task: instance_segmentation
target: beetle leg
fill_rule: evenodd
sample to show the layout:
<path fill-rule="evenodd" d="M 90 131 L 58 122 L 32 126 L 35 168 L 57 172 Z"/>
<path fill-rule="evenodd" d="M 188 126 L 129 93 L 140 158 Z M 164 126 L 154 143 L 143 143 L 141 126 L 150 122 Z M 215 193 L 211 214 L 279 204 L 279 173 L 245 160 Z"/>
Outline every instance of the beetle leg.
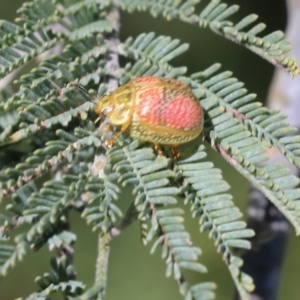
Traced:
<path fill-rule="evenodd" d="M 171 145 L 171 147 L 170 147 L 173 158 L 174 159 L 176 160 L 177 159 L 180 157 L 180 151 L 179 153 L 178 148 L 179 146 L 177 145 Z"/>
<path fill-rule="evenodd" d="M 154 147 L 158 155 L 163 156 L 163 152 L 159 144 L 154 144 Z"/>
<path fill-rule="evenodd" d="M 176 145 L 171 145 L 170 148 L 173 159 L 178 159 L 180 156 L 180 151 L 179 153 L 178 148 L 180 146 Z M 163 152 L 160 145 L 158 144 L 154 144 L 154 147 L 158 155 L 163 156 Z"/>
<path fill-rule="evenodd" d="M 100 121 L 101 117 L 101 115 L 94 121 L 94 125 L 95 124 Z"/>
<path fill-rule="evenodd" d="M 106 141 L 105 143 L 108 148 L 111 148 L 116 140 L 120 137 L 121 134 L 125 132 L 130 125 L 131 124 L 131 120 L 127 121 L 126 123 L 122 124 L 121 129 L 120 131 L 115 134 L 113 138 Z"/>

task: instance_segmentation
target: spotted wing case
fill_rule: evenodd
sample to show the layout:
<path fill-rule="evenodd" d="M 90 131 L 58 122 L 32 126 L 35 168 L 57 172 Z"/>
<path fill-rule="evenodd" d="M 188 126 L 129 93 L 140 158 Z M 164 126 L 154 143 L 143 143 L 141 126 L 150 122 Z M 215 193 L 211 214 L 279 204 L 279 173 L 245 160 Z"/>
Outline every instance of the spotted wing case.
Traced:
<path fill-rule="evenodd" d="M 201 133 L 203 126 L 203 112 L 195 96 L 190 88 L 181 82 L 175 79 L 170 79 L 150 76 L 136 78 L 131 82 L 135 87 L 136 91 L 135 108 L 130 129 L 131 136 L 139 139 L 159 144 L 180 144 L 188 142 L 196 138 Z"/>
<path fill-rule="evenodd" d="M 157 144 L 162 144 L 173 145 L 185 143 L 194 139 L 201 133 L 203 126 L 203 114 L 202 109 L 191 89 L 181 82 L 175 79 L 170 79 L 152 76 L 144 76 L 134 79 L 103 98 L 97 103 L 95 109 L 98 114 L 105 113 L 110 122 L 115 125 L 121 125 L 121 132 L 124 132 L 129 127 L 131 137 Z"/>

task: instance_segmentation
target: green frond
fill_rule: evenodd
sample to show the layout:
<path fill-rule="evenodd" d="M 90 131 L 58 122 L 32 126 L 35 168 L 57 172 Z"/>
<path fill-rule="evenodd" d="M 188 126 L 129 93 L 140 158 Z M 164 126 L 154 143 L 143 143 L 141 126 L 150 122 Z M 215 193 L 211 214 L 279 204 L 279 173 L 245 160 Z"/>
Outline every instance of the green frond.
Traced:
<path fill-rule="evenodd" d="M 155 33 L 151 32 L 152 33 L 144 34 L 146 33 L 140 35 L 134 39 L 131 37 L 127 39 L 124 43 L 120 45 L 120 54 L 124 54 L 128 56 L 132 57 L 136 60 L 141 59 L 145 60 L 150 58 L 151 60 L 155 61 L 159 64 L 167 63 L 168 62 L 177 56 L 188 50 L 189 45 L 185 43 L 180 45 L 180 41 L 177 39 L 172 40 L 170 37 L 165 36 L 161 36 L 155 37 Z"/>
<path fill-rule="evenodd" d="M 95 148 L 100 146 L 101 142 L 97 136 L 98 132 L 97 130 L 93 132 L 88 130 L 84 130 L 81 128 L 75 128 L 73 135 L 62 130 L 57 130 L 56 135 L 62 139 L 56 140 L 48 141 L 43 149 L 38 149 L 32 153 L 34 155 L 29 155 L 24 161 L 10 168 L 5 169 L 0 172 L 1 184 L 1 198 L 6 197 L 9 195 L 18 191 L 18 189 L 39 177 L 45 173 L 55 168 L 64 161 L 72 162 L 81 150 L 90 146 L 95 147 Z"/>
<path fill-rule="evenodd" d="M 0 23 L 0 34 L 2 34 L 1 39 L 2 43 L 0 45 L 0 61 L 1 65 L 0 72 L 0 76 L 3 77 L 14 70 L 26 63 L 30 60 L 36 57 L 40 54 L 52 48 L 61 40 L 61 36 L 56 35 L 50 30 L 45 31 L 42 29 L 37 32 L 36 33 L 40 35 L 38 39 L 35 34 L 20 27 L 7 21 L 2 20 Z"/>
<path fill-rule="evenodd" d="M 187 20 L 190 22 L 197 21 L 197 17 L 193 14 L 195 5 L 201 1 L 199 0 L 189 0 L 184 2 L 176 0 L 176 1 L 168 1 L 153 0 L 155 1 L 147 0 L 141 0 L 143 1 L 135 0 L 121 0 L 120 2 L 123 9 L 127 10 L 127 11 L 131 12 L 135 10 L 149 10 L 152 16 L 156 17 L 159 15 L 163 15 L 168 21 L 175 18 L 179 18 L 182 20 Z"/>
<path fill-rule="evenodd" d="M 34 293 L 27 297 L 25 300 L 45 300 L 49 299 L 49 295 L 55 294 L 59 292 L 70 295 L 70 296 L 81 295 L 83 290 L 85 286 L 83 285 L 81 281 L 69 280 L 70 281 L 60 282 L 56 284 L 51 283 L 48 287 L 39 292 Z M 39 279 L 40 280 L 49 281 L 49 274 L 45 274 L 45 278 L 36 278 L 36 282 L 40 283 Z"/>
<path fill-rule="evenodd" d="M 5 244 L 1 242 L 0 247 L 0 275 L 1 277 L 6 276 L 7 273 L 9 269 L 15 266 L 18 262 L 22 260 L 27 251 L 28 247 L 27 243 L 21 239 L 20 240 L 17 244 L 18 245 L 11 245 Z"/>
<path fill-rule="evenodd" d="M 68 44 L 61 56 L 56 56 L 56 55 L 44 60 L 38 67 L 34 69 L 28 74 L 23 75 L 20 79 L 15 82 L 26 85 L 27 88 L 32 88 L 36 96 L 29 100 L 42 101 L 38 98 L 43 97 L 48 98 L 53 96 L 53 89 L 57 89 L 58 87 L 62 87 L 72 81 L 79 80 L 78 77 L 83 77 L 90 76 L 94 73 L 101 72 L 104 64 L 103 60 L 99 59 L 101 55 L 104 55 L 107 51 L 108 47 L 103 42 L 103 38 L 101 35 L 95 36 L 90 35 L 82 39 L 78 39 L 73 43 Z M 20 98 L 26 92 L 25 88 L 20 95 Z M 99 73 L 98 78 L 93 78 L 98 83 L 100 77 Z"/>
<path fill-rule="evenodd" d="M 154 33 L 149 33 L 147 34 L 142 34 L 133 40 L 133 38 L 128 38 L 125 42 L 120 44 L 119 49 L 119 54 L 128 57 L 133 58 L 137 62 L 132 66 L 129 62 L 125 67 L 120 79 L 120 84 L 128 82 L 132 77 L 145 75 L 149 75 L 171 77 L 176 77 L 185 74 L 187 70 L 186 67 L 181 67 L 173 68 L 168 62 L 188 49 L 188 44 L 181 44 L 178 39 L 173 40 L 169 37 L 165 36 L 160 36 L 156 37 Z"/>
<path fill-rule="evenodd" d="M 91 177 L 88 182 L 84 190 L 89 193 L 89 197 L 88 206 L 83 210 L 82 217 L 86 219 L 88 224 L 92 224 L 93 228 L 93 231 L 99 231 L 102 233 L 108 233 L 116 223 L 119 218 L 123 215 L 121 210 L 113 203 L 119 199 L 121 193 L 120 188 L 113 182 L 118 178 L 118 174 L 112 171 L 111 165 L 106 165 L 106 158 L 101 156 L 96 160 L 95 164 L 100 166 L 97 169 L 99 177 Z"/>
<path fill-rule="evenodd" d="M 84 39 L 85 45 L 82 41 L 78 41 L 77 49 L 84 51 L 79 61 L 77 57 L 78 53 L 69 54 L 72 47 L 68 47 L 68 54 L 64 57 L 53 57 L 47 60 L 39 68 L 35 69 L 29 74 L 22 77 L 19 82 L 23 84 L 22 88 L 19 93 L 14 95 L 3 104 L 3 112 L 2 117 L 8 109 L 20 111 L 20 116 L 17 120 L 20 127 L 25 127 L 11 135 L 11 141 L 15 142 L 24 138 L 33 133 L 60 123 L 65 126 L 74 118 L 78 117 L 85 119 L 88 111 L 94 108 L 94 103 L 90 101 L 90 97 L 75 87 L 63 88 L 71 81 L 78 81 L 86 86 L 89 82 L 98 83 L 101 75 L 106 75 L 104 70 L 102 61 L 97 62 L 89 57 L 91 55 L 96 59 L 98 55 L 106 53 L 107 47 L 97 47 L 97 41 L 101 43 L 101 39 L 92 38 Z M 5 139 L 8 135 L 5 135 L 3 143 L 8 142 Z M 86 48 L 81 47 L 81 42 Z M 77 60 L 77 62 L 73 62 L 72 59 Z M 59 96 L 59 89 L 62 89 Z M 90 47 L 94 48 L 91 52 Z"/>
<path fill-rule="evenodd" d="M 166 276 L 168 277 L 172 275 L 179 284 L 180 292 L 188 299 L 199 299 L 208 293 L 214 295 L 213 290 L 216 286 L 207 284 L 204 289 L 194 287 L 194 290 L 190 288 L 183 276 L 182 269 L 187 269 L 200 272 L 206 272 L 206 267 L 196 261 L 201 253 L 199 248 L 192 246 L 190 235 L 185 231 L 183 223 L 183 213 L 182 209 L 176 208 L 167 208 L 166 206 L 173 205 L 177 203 L 176 197 L 179 191 L 177 188 L 169 186 L 170 180 L 174 177 L 174 173 L 170 168 L 170 161 L 164 157 L 160 156 L 156 156 L 151 148 L 141 147 L 139 142 L 135 141 L 134 142 L 121 148 L 117 147 L 112 148 L 108 153 L 108 161 L 112 166 L 113 170 L 121 173 L 118 180 L 123 186 L 130 185 L 134 185 L 135 203 L 136 209 L 139 213 L 139 219 L 150 217 L 150 227 L 145 240 L 150 241 L 156 236 L 158 236 L 152 247 L 151 252 L 154 252 L 159 245 L 162 247 L 162 256 L 166 261 L 167 265 Z M 164 208 L 160 207 L 163 203 Z"/>
<path fill-rule="evenodd" d="M 64 175 L 60 181 L 54 180 L 46 181 L 40 191 L 31 193 L 25 204 L 22 213 L 23 216 L 29 216 L 26 221 L 32 224 L 26 235 L 26 243 L 28 243 L 32 249 L 38 249 L 46 242 L 53 246 L 63 243 L 73 243 L 74 239 L 71 233 L 67 234 L 64 229 L 65 228 L 66 216 L 70 209 L 74 206 L 84 206 L 78 199 L 84 189 L 88 176 L 84 168 L 75 168 L 73 167 Z"/>
<path fill-rule="evenodd" d="M 65 0 L 61 1 L 52 1 L 50 2 L 46 0 L 38 1 L 40 0 L 34 0 L 30 2 L 25 2 L 22 6 L 18 11 L 20 16 L 17 21 L 21 23 L 31 23 L 32 27 L 35 29 L 41 26 L 49 25 L 57 22 L 68 27 L 68 29 L 73 28 L 79 27 L 87 24 L 87 19 L 93 17 L 95 13 L 97 13 L 107 7 L 111 4 L 111 0 L 104 0 L 100 2 L 93 0 L 88 0 L 80 1 L 76 0 L 72 1 Z M 67 26 L 67 22 L 63 22 L 64 17 L 70 17 L 73 25 L 74 26 Z M 42 18 L 43 22 L 37 22 L 41 20 Z M 85 15 L 85 18 L 80 17 Z"/>
<path fill-rule="evenodd" d="M 207 74 L 203 71 L 190 76 L 200 84 L 191 83 L 195 90 L 200 96 L 205 94 L 207 98 L 206 101 L 201 102 L 212 107 L 217 106 L 216 103 L 223 107 L 223 111 L 227 111 L 237 117 L 239 124 L 244 125 L 250 131 L 252 135 L 256 137 L 261 141 L 265 142 L 269 147 L 274 146 L 288 158 L 296 166 L 300 167 L 299 150 L 299 135 L 293 135 L 299 131 L 294 127 L 290 127 L 284 115 L 277 111 L 268 109 L 262 106 L 261 102 L 254 102 L 256 94 L 248 94 L 242 82 L 238 82 L 236 78 L 231 78 L 231 72 L 223 72 L 213 76 L 209 70 Z M 237 141 L 242 139 L 239 135 L 230 137 L 231 141 Z M 222 118 L 231 118 L 227 115 L 222 113 Z M 212 70 L 216 71 L 213 65 Z"/>
<path fill-rule="evenodd" d="M 21 88 L 20 92 L 8 99 L 4 105 L 3 110 L 11 109 L 15 110 L 22 111 L 23 105 L 28 106 L 27 100 L 34 101 L 34 104 L 40 106 L 44 104 L 41 97 L 44 97 L 49 103 L 49 97 L 53 97 L 53 101 L 60 102 L 55 95 L 55 90 L 62 88 L 71 81 L 81 81 L 87 83 L 92 80 L 96 83 L 99 81 L 99 66 L 101 69 L 101 60 L 98 62 L 94 61 L 100 55 L 106 54 L 107 48 L 100 36 L 93 35 L 93 33 L 100 33 L 103 31 L 113 30 L 105 25 L 96 23 L 93 27 L 98 30 L 91 31 L 87 29 L 80 34 L 73 31 L 77 29 L 83 31 L 82 26 L 86 25 L 91 26 L 91 20 L 97 21 L 95 13 L 98 4 L 101 9 L 108 5 L 108 1 L 100 5 L 97 1 L 84 1 L 72 6 L 68 7 L 73 21 L 72 26 L 67 27 L 69 31 L 68 35 L 69 41 L 75 41 L 65 47 L 64 53 L 63 57 L 53 57 L 47 60 L 37 69 L 35 69 L 28 75 L 23 76 L 19 83 L 30 83 L 30 87 L 25 88 Z M 39 27 L 49 25 L 54 22 L 62 21 L 69 14 L 63 15 L 53 3 L 42 4 L 46 1 L 38 2 L 34 1 L 34 3 L 26 3 L 21 10 L 23 20 L 26 24 L 26 30 L 13 24 L 3 21 L 1 24 L 2 41 L 6 43 L 2 46 L 4 63 L 3 64 L 2 76 L 11 71 L 15 68 L 48 49 L 58 44 L 58 39 L 51 40 L 51 43 L 43 39 L 46 35 L 41 33 Z M 28 27 L 27 20 L 32 20 L 32 15 L 26 15 L 33 12 L 33 8 L 37 10 L 33 13 L 39 19 L 45 13 L 53 13 L 53 17 L 50 17 L 42 22 L 35 23 L 35 25 Z M 29 52 L 26 56 L 22 56 L 12 59 L 9 54 L 13 51 L 20 51 Z M 36 40 L 26 48 L 18 49 L 22 43 L 29 43 L 29 35 Z M 36 121 L 36 116 L 28 112 L 22 113 L 32 122 Z M 37 31 L 41 36 L 41 41 L 37 44 L 36 37 Z M 91 5 L 96 6 L 92 14 L 90 8 Z M 19 34 L 26 42 L 19 42 Z M 83 73 L 89 74 L 87 78 L 84 78 Z M 92 69 L 95 69 L 95 75 L 92 75 Z M 23 103 L 19 99 L 27 99 Z M 78 55 L 82 56 L 78 61 Z M 100 47 L 95 48 L 97 43 Z M 27 36 L 23 37 L 25 31 Z M 46 11 L 44 5 L 48 8 Z M 103 17 L 105 22 L 105 14 Z M 56 109 L 54 105 L 52 109 Z"/>
<path fill-rule="evenodd" d="M 64 255 L 57 259 L 51 259 L 52 273 L 46 273 L 42 276 L 36 277 L 35 281 L 39 286 L 41 291 L 37 293 L 31 295 L 26 299 L 48 299 L 49 295 L 59 292 L 63 293 L 64 295 L 75 296 L 81 295 L 85 287 L 83 283 L 79 281 L 71 280 L 70 277 L 72 276 L 73 268 L 69 263 L 66 256 Z"/>
<path fill-rule="evenodd" d="M 76 240 L 76 235 L 73 233 L 69 231 L 62 231 L 61 233 L 54 235 L 50 238 L 48 240 L 49 249 L 51 250 L 54 249 L 61 249 L 65 244 L 70 245 L 74 244 Z"/>
<path fill-rule="evenodd" d="M 234 280 L 241 299 L 248 299 L 248 293 L 254 290 L 253 280 L 247 275 L 241 272 L 240 268 L 244 262 L 233 253 L 232 248 L 241 248 L 250 249 L 251 245 L 247 239 L 254 236 L 254 231 L 250 229 L 246 229 L 246 223 L 240 220 L 243 215 L 232 200 L 232 196 L 226 193 L 230 187 L 226 181 L 222 178 L 221 170 L 215 168 L 211 162 L 203 161 L 206 156 L 205 148 L 202 144 L 196 153 L 186 159 L 180 160 L 175 164 L 176 168 L 177 178 L 183 178 L 183 185 L 182 189 L 185 195 L 185 202 L 191 205 L 192 216 L 200 218 L 200 231 L 209 230 L 209 236 L 215 241 L 215 245 L 222 256 Z"/>
<path fill-rule="evenodd" d="M 124 71 L 124 72 L 121 76 L 120 80 L 120 84 L 123 84 L 128 82 L 131 78 L 146 75 L 151 75 L 160 77 L 163 76 L 167 78 L 172 78 L 180 76 L 185 74 L 187 70 L 186 67 L 169 68 L 168 65 L 158 65 L 154 63 L 153 63 L 149 60 L 146 61 L 141 59 L 136 62 L 133 66 L 129 63 L 125 66 Z"/>
<path fill-rule="evenodd" d="M 225 72 L 212 76 L 219 69 L 219 64 L 215 64 L 206 70 L 192 75 L 193 81 L 183 77 L 179 77 L 193 87 L 195 93 L 201 100 L 200 102 L 208 117 L 205 122 L 205 129 L 209 134 L 208 138 L 214 147 L 216 143 L 220 144 L 219 151 L 230 152 L 226 155 L 230 163 L 235 167 L 249 180 L 270 197 L 270 199 L 276 206 L 281 208 L 286 216 L 293 224 L 297 232 L 299 232 L 299 219 L 296 214 L 298 209 L 295 205 L 299 199 L 295 199 L 298 189 L 295 189 L 298 181 L 294 176 L 290 175 L 282 176 L 276 181 L 281 181 L 293 183 L 284 195 L 277 184 L 264 171 L 254 165 L 265 161 L 269 158 L 265 155 L 266 146 L 271 143 L 260 143 L 271 136 L 269 122 L 261 123 L 273 113 L 266 108 L 261 108 L 261 103 L 252 101 L 256 98 L 254 94 L 247 94 L 247 90 L 243 88 L 243 83 L 238 82 L 236 78 L 231 78 L 231 72 Z M 272 141 L 281 151 L 286 153 L 276 140 L 276 134 L 277 126 L 284 126 L 279 135 L 290 134 L 295 132 L 295 128 L 287 127 L 287 123 L 277 123 L 273 129 L 275 138 L 272 135 Z M 151 65 L 146 66 L 139 60 L 132 69 L 136 72 L 149 74 L 149 70 L 155 70 Z M 161 60 L 157 59 L 152 61 L 153 65 L 157 66 L 156 70 L 159 69 L 168 72 L 167 77 L 171 74 L 179 76 L 170 66 L 167 71 L 164 67 L 158 66 Z M 267 179 L 268 184 L 262 184 L 262 180 L 255 178 L 254 174 L 260 174 L 261 172 Z M 256 130 L 249 130 L 250 124 L 256 127 Z M 285 195 L 295 195 L 289 200 Z M 132 77 L 136 74 L 126 73 Z M 234 158 L 230 161 L 232 154 Z M 260 119 L 260 123 L 256 122 Z"/>
<path fill-rule="evenodd" d="M 17 112 L 12 110 L 6 110 L 0 114 L 0 127 L 1 131 L 0 136 L 0 141 L 8 139 L 11 134 L 13 130 L 13 126 L 17 123 L 19 118 Z M 12 96 L 12 92 L 7 88 L 3 89 L 0 89 L 0 107 L 7 102 L 10 97 Z"/>
<path fill-rule="evenodd" d="M 147 75 L 177 78 L 192 88 L 205 113 L 204 139 L 244 176 L 264 193 L 281 211 L 300 234 L 300 198 L 299 179 L 291 174 L 289 170 L 280 164 L 262 166 L 268 158 L 265 152 L 267 148 L 276 147 L 294 164 L 300 168 L 300 139 L 296 129 L 289 126 L 282 114 L 263 107 L 230 72 L 217 73 L 221 64 L 215 64 L 203 71 L 187 76 L 187 67 L 172 67 L 170 61 L 189 49 L 189 45 L 167 36 L 156 36 L 154 32 L 144 33 L 121 42 L 117 40 L 119 4 L 125 11 L 148 10 L 154 17 L 161 15 L 168 20 L 175 19 L 210 29 L 220 35 L 242 45 L 295 76 L 299 73 L 294 59 L 284 56 L 291 46 L 282 33 L 277 31 L 261 38 L 265 24 L 253 25 L 257 17 L 251 14 L 235 24 L 228 19 L 239 10 L 237 5 L 228 6 L 219 0 L 212 0 L 198 13 L 198 0 L 120 0 L 115 2 L 110 0 L 62 0 L 56 1 L 34 0 L 21 6 L 16 24 L 5 21 L 0 21 L 0 76 L 3 77 L 32 61 L 35 65 L 32 71 L 13 81 L 21 87 L 14 94 L 9 89 L 0 91 L 0 168 L 0 196 L 9 202 L 6 206 L 7 215 L 1 215 L 0 275 L 5 276 L 9 268 L 21 260 L 29 248 L 36 250 L 46 244 L 60 254 L 51 261 L 52 272 L 36 278 L 40 291 L 32 294 L 26 299 L 48 299 L 50 295 L 60 291 L 65 297 L 80 299 L 100 299 L 105 293 L 105 284 L 99 284 L 97 274 L 95 285 L 86 291 L 83 283 L 72 280 L 75 274 L 71 254 L 61 255 L 75 243 L 76 236 L 68 226 L 68 216 L 71 211 L 79 211 L 83 217 L 101 237 L 105 236 L 108 241 L 135 221 L 140 222 L 143 244 L 152 242 L 151 253 L 159 248 L 166 265 L 166 275 L 174 277 L 185 300 L 215 299 L 216 283 L 208 282 L 191 285 L 184 275 L 186 269 L 203 273 L 208 270 L 198 259 L 202 250 L 193 245 L 189 232 L 184 227 L 184 211 L 176 205 L 179 197 L 191 206 L 192 216 L 200 218 L 200 231 L 208 231 L 229 270 L 241 298 L 246 299 L 254 288 L 253 279 L 240 270 L 243 261 L 233 253 L 233 248 L 250 249 L 249 240 L 254 234 L 241 219 L 242 215 L 228 192 L 229 186 L 218 169 L 207 159 L 203 144 L 192 154 L 175 159 L 169 155 L 168 146 L 161 151 L 167 156 L 157 155 L 150 145 L 130 138 L 125 132 L 116 140 L 105 142 L 107 136 L 119 130 L 115 127 L 105 132 L 105 119 L 100 127 L 92 122 L 96 119 L 94 107 L 100 97 L 116 88 L 117 82 L 121 85 L 136 77 Z M 125 216 L 116 203 L 122 196 L 121 186 L 133 187 L 133 198 Z M 10 242 L 10 232 L 24 225 L 30 228 L 15 237 L 15 245 Z M 114 56 L 122 56 L 121 65 L 111 61 Z M 39 55 L 45 53 L 47 59 Z M 79 89 L 77 83 L 85 88 Z"/>
<path fill-rule="evenodd" d="M 142 0 L 121 0 L 122 8 L 131 12 L 134 10 L 149 10 L 154 17 L 161 15 L 168 20 L 176 18 L 191 24 L 198 25 L 201 27 L 208 27 L 214 32 L 232 41 L 242 45 L 260 56 L 276 66 L 282 68 L 292 76 L 296 76 L 300 73 L 295 58 L 289 58 L 284 55 L 291 50 L 290 42 L 284 38 L 284 33 L 281 31 L 275 31 L 263 37 L 257 36 L 266 28 L 265 24 L 259 23 L 246 31 L 242 31 L 257 20 L 257 15 L 253 14 L 246 16 L 236 24 L 227 19 L 239 10 L 239 5 L 233 5 L 229 6 L 219 0 L 211 0 L 202 10 L 199 15 L 194 13 L 195 7 L 200 1 L 198 0 L 192 0 L 181 3 L 181 1 Z"/>
<path fill-rule="evenodd" d="M 262 23 L 255 25 L 249 29 L 249 28 L 257 19 L 257 15 L 253 14 L 246 16 L 236 24 L 228 20 L 229 17 L 237 12 L 239 8 L 238 4 L 229 6 L 219 0 L 211 0 L 209 4 L 204 8 L 199 17 L 199 26 L 209 26 L 214 32 L 239 44 L 244 46 L 276 66 L 280 67 L 287 71 L 291 76 L 295 76 L 299 74 L 299 70 L 297 67 L 295 58 L 286 58 L 285 53 L 291 50 L 290 42 L 284 38 L 284 33 L 281 31 L 276 31 L 262 37 L 258 35 L 265 29 L 266 25 Z"/>
<path fill-rule="evenodd" d="M 243 84 L 238 82 L 234 78 L 230 78 L 232 72 L 224 72 L 210 77 L 216 70 L 219 66 L 212 66 L 207 71 L 201 72 L 192 76 L 193 80 L 188 82 L 193 86 L 196 95 L 201 98 L 200 102 L 207 116 L 205 123 L 205 130 L 207 130 L 206 138 L 217 151 L 242 174 L 268 197 L 282 212 L 294 226 L 298 235 L 300 231 L 298 212 L 299 208 L 296 205 L 298 199 L 293 198 L 287 198 L 289 192 L 296 196 L 298 189 L 296 189 L 299 182 L 297 178 L 289 173 L 291 172 L 282 166 L 277 165 L 275 173 L 269 172 L 267 168 L 259 167 L 255 164 L 265 162 L 268 158 L 265 152 L 270 143 L 268 137 L 272 136 L 272 141 L 284 154 L 285 152 L 276 140 L 276 132 L 279 127 L 283 127 L 277 132 L 280 137 L 285 134 L 295 133 L 296 129 L 287 126 L 286 122 L 277 122 L 286 118 L 275 112 L 276 117 L 272 118 L 272 112 L 265 108 L 260 108 L 261 104 L 258 102 L 252 102 L 255 96 L 251 94 L 247 95 L 247 90 L 243 88 Z M 256 127 L 253 131 L 249 124 Z M 273 137 L 270 132 L 272 129 L 275 137 Z M 258 112 L 258 116 L 253 112 Z M 273 125 L 269 124 L 273 121 Z M 200 82 L 197 82 L 199 77 Z"/>
<path fill-rule="evenodd" d="M 73 4 L 69 1 L 65 1 L 59 5 L 56 2 L 43 1 L 36 1 L 25 3 L 20 10 L 21 16 L 17 20 L 21 27 L 6 21 L 1 21 L 0 26 L 0 32 L 2 43 L 0 46 L 0 60 L 2 67 L 0 71 L 2 77 L 42 53 L 52 48 L 62 42 L 73 41 L 87 36 L 93 33 L 110 32 L 113 30 L 111 21 L 105 17 L 105 9 L 102 16 L 101 12 L 111 1 L 103 1 L 99 2 L 94 0 L 81 1 L 77 3 Z M 65 35 L 62 30 L 58 31 L 49 29 L 45 30 L 46 26 L 58 26 L 58 24 L 68 32 Z M 68 18 L 71 24 L 66 22 L 64 18 Z M 98 20 L 98 13 L 102 19 Z M 44 15 L 43 22 L 40 21 Z"/>

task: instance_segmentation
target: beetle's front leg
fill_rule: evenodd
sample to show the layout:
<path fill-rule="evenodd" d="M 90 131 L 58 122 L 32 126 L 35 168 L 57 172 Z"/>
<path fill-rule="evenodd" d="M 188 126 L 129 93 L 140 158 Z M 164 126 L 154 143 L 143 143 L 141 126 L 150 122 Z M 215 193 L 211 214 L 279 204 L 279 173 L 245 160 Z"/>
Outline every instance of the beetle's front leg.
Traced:
<path fill-rule="evenodd" d="M 173 159 L 178 159 L 180 157 L 180 153 L 178 149 L 179 147 L 179 145 L 172 145 L 170 146 L 171 152 Z"/>
<path fill-rule="evenodd" d="M 127 130 L 131 123 L 131 120 L 128 120 L 126 123 L 122 124 L 121 129 L 120 131 L 115 134 L 113 138 L 105 141 L 106 146 L 109 148 L 111 148 L 115 142 L 120 136 L 123 133 Z"/>
<path fill-rule="evenodd" d="M 159 156 L 163 156 L 163 152 L 160 145 L 158 144 L 154 144 L 154 147 L 156 151 Z"/>

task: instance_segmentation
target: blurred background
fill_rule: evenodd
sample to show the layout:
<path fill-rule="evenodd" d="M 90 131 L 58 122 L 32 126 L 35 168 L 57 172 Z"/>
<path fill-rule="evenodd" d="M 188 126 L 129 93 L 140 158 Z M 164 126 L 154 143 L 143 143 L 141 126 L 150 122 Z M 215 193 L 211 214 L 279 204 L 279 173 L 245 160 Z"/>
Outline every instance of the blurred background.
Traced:
<path fill-rule="evenodd" d="M 246 49 L 216 35 L 208 29 L 203 29 L 176 21 L 167 22 L 162 18 L 153 18 L 146 12 L 130 14 L 122 13 L 121 18 L 121 39 L 123 40 L 129 36 L 135 37 L 142 32 L 154 31 L 158 34 L 169 35 L 189 44 L 191 49 L 172 62 L 175 66 L 188 66 L 188 73 L 197 72 L 206 68 L 216 62 L 221 62 L 223 71 L 232 70 L 235 77 L 244 82 L 247 89 L 251 92 L 258 93 L 258 101 L 265 102 L 274 67 Z M 178 300 L 183 298 L 178 294 L 178 289 L 174 280 L 165 278 L 165 263 L 161 260 L 159 248 L 153 256 L 149 254 L 150 246 L 144 247 L 141 242 L 139 229 L 138 225 L 133 225 L 120 236 L 114 239 L 112 243 L 108 279 L 108 300 L 155 300 Z M 37 288 L 34 282 L 34 277 L 50 271 L 49 260 L 56 253 L 50 253 L 45 246 L 35 254 L 31 252 L 25 256 L 24 260 L 9 272 L 8 276 L 0 281 L 0 300 L 7 300 L 27 296 Z M 199 228 L 197 220 L 187 218 L 186 227 L 192 234 L 193 242 L 203 250 L 203 254 L 199 260 L 207 266 L 209 273 L 202 275 L 194 274 L 188 274 L 193 282 L 215 280 L 218 286 L 217 299 L 233 299 L 233 286 L 230 276 L 221 257 L 216 251 L 212 241 L 208 239 L 207 233 L 199 234 Z M 78 274 L 78 279 L 84 281 L 90 286 L 93 282 L 97 243 L 97 237 L 78 215 L 73 214 L 71 228 L 79 236 L 75 246 L 75 264 Z M 251 13 L 259 14 L 259 21 L 268 25 L 264 35 L 275 30 L 284 30 L 286 23 L 286 9 L 284 0 L 225 0 L 229 4 L 241 4 L 240 12 L 232 19 L 236 21 Z M 300 240 L 295 237 L 295 233 L 292 229 L 282 276 L 279 299 L 298 299 L 296 295 L 300 294 L 299 276 L 300 262 L 298 255 L 300 248 Z M 235 201 L 244 212 L 247 200 L 248 184 L 238 173 L 212 151 L 209 151 L 210 158 L 214 161 L 215 165 L 223 170 L 224 177 L 231 185 Z M 19 0 L 0 0 L 0 18 L 13 21 L 16 17 L 17 8 L 25 1 Z M 130 190 L 124 190 L 124 196 L 120 206 L 126 208 L 129 204 Z M 201 5 L 206 5 L 209 1 L 203 0 Z M 3 203 L 0 209 L 5 209 Z"/>

